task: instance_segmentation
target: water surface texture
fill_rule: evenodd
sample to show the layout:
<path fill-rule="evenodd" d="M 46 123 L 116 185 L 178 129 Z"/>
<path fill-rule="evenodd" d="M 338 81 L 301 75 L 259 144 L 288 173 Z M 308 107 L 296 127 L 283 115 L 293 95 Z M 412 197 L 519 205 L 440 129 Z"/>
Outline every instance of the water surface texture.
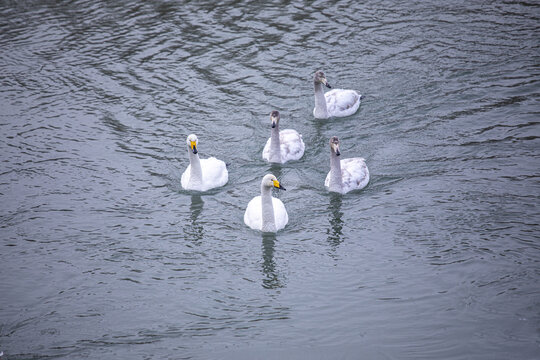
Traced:
<path fill-rule="evenodd" d="M 3 1 L 0 6 L 0 347 L 5 359 L 538 359 L 540 352 L 540 45 L 540 4 L 532 1 L 321 1 L 273 2 L 77 1 Z M 287 227 L 276 234 L 261 234 L 243 225 L 243 212 L 250 199 L 260 193 L 260 179 L 271 171 L 288 190 L 274 194 L 283 201 L 290 215 Z M 188 164 L 186 136 L 197 133 L 201 157 L 216 156 L 229 164 L 229 183 L 203 194 L 182 190 L 179 178 Z M 341 196 L 328 193 L 323 183 L 329 168 L 329 137 L 340 136 L 342 157 L 365 157 L 372 176 L 367 188 Z M 319 120 L 313 119 L 313 72 L 323 69 L 332 87 L 356 89 L 365 96 L 358 113 L 346 118 Z M 281 128 L 294 128 L 302 134 L 307 149 L 301 160 L 280 165 L 268 165 L 260 155 L 270 132 L 270 111 L 281 111 Z"/>

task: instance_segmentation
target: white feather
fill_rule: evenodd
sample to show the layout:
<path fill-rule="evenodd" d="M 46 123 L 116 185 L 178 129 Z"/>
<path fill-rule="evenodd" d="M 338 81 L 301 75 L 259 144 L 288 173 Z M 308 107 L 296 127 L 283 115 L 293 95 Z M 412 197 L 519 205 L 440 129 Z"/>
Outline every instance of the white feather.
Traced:
<path fill-rule="evenodd" d="M 276 198 L 272 197 L 272 188 L 284 189 L 275 176 L 271 174 L 267 174 L 263 178 L 260 186 L 261 196 L 255 196 L 248 204 L 244 216 L 244 221 L 246 225 L 255 230 L 259 230 L 265 232 L 275 232 L 285 227 L 288 221 L 288 214 L 282 201 Z"/>
<path fill-rule="evenodd" d="M 244 216 L 244 221 L 246 225 L 255 230 L 262 230 L 262 207 L 261 196 L 255 196 L 248 204 Z M 272 202 L 274 210 L 274 215 L 275 221 L 276 231 L 281 229 L 285 227 L 288 222 L 288 215 L 285 207 L 282 201 L 272 196 Z"/>
<path fill-rule="evenodd" d="M 342 192 L 343 194 L 353 190 L 363 189 L 369 182 L 370 177 L 368 169 L 364 158 L 348 158 L 346 159 L 341 159 L 340 162 L 341 166 L 342 188 Z M 330 178 L 331 170 L 327 175 L 325 182 L 325 186 L 329 189 L 330 182 Z"/>
<path fill-rule="evenodd" d="M 189 186 L 189 181 L 191 173 L 191 163 L 185 170 L 181 177 L 181 184 L 184 189 L 191 190 L 206 191 L 210 189 L 223 186 L 228 182 L 228 173 L 225 162 L 214 157 L 206 159 L 200 159 L 203 176 L 203 182 L 194 186 Z"/>
<path fill-rule="evenodd" d="M 344 117 L 349 116 L 355 113 L 358 109 L 360 105 L 361 101 L 361 95 L 354 90 L 334 89 L 325 93 L 326 102 L 328 114 L 331 117 Z"/>
<path fill-rule="evenodd" d="M 302 139 L 302 135 L 293 129 L 287 129 L 279 131 L 280 143 L 280 148 L 281 164 L 291 160 L 298 160 L 304 155 L 305 145 Z M 262 156 L 265 161 L 270 161 L 271 139 L 270 137 L 266 143 L 265 147 L 264 147 Z"/>

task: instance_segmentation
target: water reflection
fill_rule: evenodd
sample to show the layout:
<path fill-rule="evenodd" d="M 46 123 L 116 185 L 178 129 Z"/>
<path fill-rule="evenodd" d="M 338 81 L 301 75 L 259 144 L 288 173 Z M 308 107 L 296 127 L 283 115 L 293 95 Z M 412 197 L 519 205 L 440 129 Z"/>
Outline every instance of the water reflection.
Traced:
<path fill-rule="evenodd" d="M 343 242 L 342 237 L 343 220 L 342 219 L 343 213 L 341 210 L 342 202 L 342 198 L 341 194 L 335 193 L 330 193 L 330 200 L 328 209 L 329 211 L 329 216 L 330 228 L 327 229 L 328 241 L 334 250 L 339 244 Z"/>
<path fill-rule="evenodd" d="M 275 233 L 262 233 L 262 255 L 263 259 L 262 266 L 262 271 L 264 276 L 262 282 L 262 286 L 268 289 L 272 289 L 284 287 L 279 278 L 279 274 L 276 269 L 276 264 L 274 258 L 274 249 L 276 238 Z"/>
<path fill-rule="evenodd" d="M 277 163 L 270 163 L 269 169 L 269 173 L 270 173 L 277 177 L 281 182 L 282 170 L 281 164 Z M 284 185 L 285 187 L 287 186 L 285 185 Z"/>
<path fill-rule="evenodd" d="M 186 237 L 190 240 L 195 244 L 200 244 L 204 234 L 204 229 L 201 223 L 198 222 L 198 219 L 203 209 L 204 202 L 200 195 L 192 195 L 191 199 L 190 212 L 190 222 L 185 225 L 184 230 Z"/>

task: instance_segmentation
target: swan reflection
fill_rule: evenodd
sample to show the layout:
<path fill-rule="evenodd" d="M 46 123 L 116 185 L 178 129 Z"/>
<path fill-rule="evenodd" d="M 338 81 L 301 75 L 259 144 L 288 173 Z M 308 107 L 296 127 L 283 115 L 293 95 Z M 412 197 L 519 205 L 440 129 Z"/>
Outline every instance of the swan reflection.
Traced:
<path fill-rule="evenodd" d="M 342 198 L 341 194 L 335 193 L 330 193 L 329 212 L 329 218 L 330 228 L 327 229 L 328 241 L 333 248 L 336 248 L 339 244 L 343 242 L 342 237 L 343 220 L 342 219 L 343 213 L 341 210 L 342 202 Z"/>
<path fill-rule="evenodd" d="M 203 209 L 204 203 L 200 195 L 191 195 L 190 216 L 190 222 L 185 225 L 184 229 L 187 239 L 190 239 L 194 244 L 199 244 L 203 237 L 204 233 L 204 229 L 201 223 L 199 223 L 198 219 Z"/>
<path fill-rule="evenodd" d="M 275 245 L 276 237 L 275 233 L 262 233 L 262 256 L 263 258 L 262 267 L 263 277 L 262 284 L 263 288 L 272 289 L 284 287 L 279 278 L 279 274 L 276 269 L 276 264 L 274 258 L 274 249 Z"/>

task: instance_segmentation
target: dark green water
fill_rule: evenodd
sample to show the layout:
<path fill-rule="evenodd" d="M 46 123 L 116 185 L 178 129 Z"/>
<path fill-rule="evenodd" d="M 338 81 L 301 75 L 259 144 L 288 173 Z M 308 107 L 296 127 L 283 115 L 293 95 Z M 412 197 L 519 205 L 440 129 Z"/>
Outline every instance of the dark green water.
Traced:
<path fill-rule="evenodd" d="M 539 6 L 536 2 L 438 1 L 406 2 L 311 1 L 297 2 L 198 2 L 8 1 L 0 3 L 0 348 L 6 359 L 535 359 L 540 352 L 540 172 L 540 85 Z M 243 213 L 249 200 L 258 194 L 261 177 L 269 171 L 276 175 L 288 191 L 275 194 L 285 203 L 290 219 L 286 228 L 274 235 L 257 233 L 243 224 Z M 179 179 L 188 162 L 185 140 L 189 133 L 197 133 L 201 157 L 216 156 L 229 164 L 228 185 L 202 194 L 182 190 Z M 339 135 L 343 157 L 365 157 L 372 179 L 366 189 L 341 196 L 328 193 L 323 184 L 329 168 L 328 138 Z M 345 119 L 314 120 L 312 73 L 323 69 L 333 87 L 356 89 L 365 96 L 358 113 Z M 270 131 L 268 114 L 273 110 L 281 111 L 281 127 L 301 132 L 307 149 L 301 161 L 269 166 L 260 156 Z"/>

